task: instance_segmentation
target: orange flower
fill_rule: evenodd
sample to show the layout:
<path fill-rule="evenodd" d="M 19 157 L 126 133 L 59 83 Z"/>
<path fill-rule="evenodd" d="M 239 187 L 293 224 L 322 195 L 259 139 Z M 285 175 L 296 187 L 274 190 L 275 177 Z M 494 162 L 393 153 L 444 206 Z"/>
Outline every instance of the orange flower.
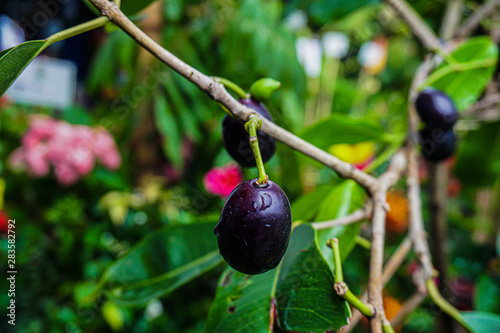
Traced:
<path fill-rule="evenodd" d="M 386 216 L 386 229 L 390 232 L 397 234 L 403 233 L 407 230 L 408 224 L 407 218 L 408 212 L 408 204 L 406 198 L 400 194 L 391 192 L 387 192 L 387 202 L 390 208 L 390 209 Z"/>

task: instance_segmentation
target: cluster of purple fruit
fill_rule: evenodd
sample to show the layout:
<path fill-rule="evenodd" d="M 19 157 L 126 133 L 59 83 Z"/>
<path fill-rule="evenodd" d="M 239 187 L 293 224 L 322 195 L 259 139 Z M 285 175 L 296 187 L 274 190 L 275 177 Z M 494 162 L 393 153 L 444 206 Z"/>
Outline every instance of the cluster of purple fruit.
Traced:
<path fill-rule="evenodd" d="M 452 100 L 444 93 L 438 90 L 429 88 L 423 90 L 418 96 L 415 102 L 415 107 L 420 118 L 425 124 L 425 128 L 420 131 L 420 135 L 422 151 L 423 156 L 428 160 L 436 163 L 444 160 L 451 156 L 454 152 L 456 147 L 456 138 L 452 128 L 458 119 L 458 114 L 455 106 Z"/>
<path fill-rule="evenodd" d="M 235 269 L 246 274 L 260 274 L 276 267 L 282 259 L 288 245 L 291 231 L 291 209 L 287 196 L 277 184 L 271 181 L 259 185 L 257 178 L 245 181 L 236 187 L 226 200 L 222 210 L 220 219 L 214 231 L 217 238 L 220 253 L 228 264 Z M 222 133 L 224 145 L 231 157 L 244 167 L 256 166 L 256 161 L 249 142 L 250 138 L 242 123 L 236 118 L 225 116 L 222 125 Z M 267 161 L 274 155 L 276 148 L 275 139 L 264 133 L 257 131 L 259 146 L 263 162 Z M 240 103 L 254 110 L 262 117 L 272 121 L 270 114 L 263 104 L 250 98 L 240 100 Z"/>

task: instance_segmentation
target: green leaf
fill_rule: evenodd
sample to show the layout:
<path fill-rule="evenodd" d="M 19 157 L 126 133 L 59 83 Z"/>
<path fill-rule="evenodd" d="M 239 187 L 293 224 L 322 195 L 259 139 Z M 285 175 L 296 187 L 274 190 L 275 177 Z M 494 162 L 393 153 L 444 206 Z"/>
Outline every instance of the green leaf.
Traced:
<path fill-rule="evenodd" d="M 165 3 L 165 12 L 166 18 L 170 21 L 175 22 L 179 20 L 182 16 L 183 10 L 183 0 L 170 0 Z"/>
<path fill-rule="evenodd" d="M 291 206 L 292 214 L 294 221 L 305 221 L 307 222 L 312 221 L 325 197 L 329 194 L 331 190 L 331 186 L 324 186 L 316 189 L 313 192 L 303 195 L 293 202 Z"/>
<path fill-rule="evenodd" d="M 454 71 L 450 64 L 444 63 L 433 73 L 428 77 L 423 86 L 431 86 L 446 93 L 451 97 L 459 111 L 463 111 L 472 105 L 476 101 L 491 79 L 493 75 L 498 58 L 498 48 L 494 42 L 488 37 L 483 36 L 471 38 L 462 43 L 451 53 L 450 57 L 456 61 L 458 66 L 465 66 L 471 68 L 466 70 Z"/>
<path fill-rule="evenodd" d="M 197 142 L 201 139 L 201 135 L 200 131 L 198 127 L 198 121 L 195 115 L 187 104 L 186 100 L 178 86 L 178 80 L 184 80 L 184 78 L 176 76 L 176 79 L 172 78 L 164 81 L 165 88 L 171 101 L 171 105 L 174 106 L 179 120 L 182 125 L 183 133 L 190 138 Z"/>
<path fill-rule="evenodd" d="M 216 239 L 213 234 L 214 223 L 199 223 L 195 224 L 168 226 L 149 235 L 135 247 L 106 270 L 100 283 L 106 285 L 114 302 L 125 305 L 143 305 L 153 298 L 162 297 L 221 263 L 222 259 L 218 253 Z M 195 237 L 196 242 L 192 242 Z"/>
<path fill-rule="evenodd" d="M 128 16 L 134 15 L 150 5 L 152 3 L 156 1 L 157 0 L 122 0 L 121 7 L 120 9 Z"/>
<path fill-rule="evenodd" d="M 159 132 L 162 136 L 162 146 L 165 156 L 172 162 L 175 167 L 182 167 L 182 134 L 179 129 L 179 126 L 164 96 L 156 93 L 155 98 L 154 115 L 155 113 L 155 124 Z"/>
<path fill-rule="evenodd" d="M 305 128 L 299 135 L 301 138 L 322 149 L 326 149 L 332 145 L 342 143 L 353 144 L 366 141 L 375 140 L 375 141 L 383 139 L 384 129 L 376 123 L 362 119 L 355 119 L 345 115 L 339 114 L 334 114 L 328 118 L 323 119 L 310 126 Z"/>
<path fill-rule="evenodd" d="M 0 95 L 1 97 L 32 60 L 44 49 L 50 44 L 47 40 L 34 40 L 36 41 L 31 41 L 20 44 L 10 49 L 0 52 Z"/>
<path fill-rule="evenodd" d="M 490 276 L 484 274 L 480 276 L 475 288 L 475 291 L 473 299 L 474 305 L 474 309 L 480 311 L 490 312 L 500 314 L 500 280 L 491 278 Z"/>
<path fill-rule="evenodd" d="M 208 318 L 205 332 L 231 332 L 238 333 L 271 332 L 272 299 L 276 300 L 278 317 L 281 328 L 287 331 L 316 332 L 321 332 L 338 329 L 347 323 L 347 317 L 350 313 L 346 302 L 337 296 L 333 288 L 333 275 L 320 252 L 315 237 L 315 231 L 310 225 L 304 224 L 294 228 L 287 252 L 278 268 L 259 275 L 247 276 L 228 268 L 222 275 L 218 285 L 217 293 Z"/>
<path fill-rule="evenodd" d="M 280 326 L 288 331 L 315 332 L 334 331 L 347 324 L 347 317 L 351 314 L 347 303 L 337 295 L 333 289 L 333 275 L 320 251 L 316 237 L 316 231 L 308 225 L 301 225 L 295 229 L 295 237 L 291 239 L 288 252 L 281 265 L 276 293 L 278 315 Z"/>
<path fill-rule="evenodd" d="M 366 198 L 366 193 L 364 189 L 353 180 L 345 180 L 332 188 L 330 192 L 323 200 L 318 210 L 315 220 L 319 222 L 330 220 L 345 216 L 362 207 Z M 339 242 L 340 252 L 342 260 L 346 259 L 348 255 L 354 247 L 356 242 L 356 237 L 359 233 L 360 223 L 356 223 L 348 225 L 319 230 L 318 233 L 318 242 L 323 255 L 333 271 L 334 270 L 333 261 L 333 254 L 331 249 L 325 243 L 331 238 L 338 238 Z"/>
<path fill-rule="evenodd" d="M 270 310 L 273 286 L 276 274 L 274 269 L 263 274 L 252 276 L 248 276 L 228 268 L 221 276 L 217 290 L 216 298 L 213 303 L 207 320 L 205 332 L 232 332 L 237 333 L 264 332 L 268 332 L 270 317 Z"/>
<path fill-rule="evenodd" d="M 314 1 L 298 0 L 290 2 L 292 3 L 287 7 L 287 12 L 288 12 L 297 7 L 304 10 L 309 13 L 313 21 L 322 25 L 337 19 L 342 18 L 354 11 L 360 8 L 381 2 L 378 0 L 353 0 L 349 1 L 337 0 L 320 0 Z"/>
<path fill-rule="evenodd" d="M 474 311 L 469 312 L 462 312 L 462 314 L 467 323 L 478 333 L 500 332 L 500 316 L 495 314 L 484 312 Z"/>

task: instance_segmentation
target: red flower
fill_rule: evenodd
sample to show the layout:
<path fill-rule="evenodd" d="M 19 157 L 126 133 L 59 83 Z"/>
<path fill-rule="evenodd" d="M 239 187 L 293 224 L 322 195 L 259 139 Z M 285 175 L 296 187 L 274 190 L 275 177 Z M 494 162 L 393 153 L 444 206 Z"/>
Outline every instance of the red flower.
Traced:
<path fill-rule="evenodd" d="M 9 218 L 7 214 L 3 211 L 0 211 L 0 233 L 2 233 L 7 234 L 8 230 L 8 224 Z"/>
<path fill-rule="evenodd" d="M 235 164 L 231 164 L 224 167 L 215 167 L 208 171 L 205 175 L 203 181 L 205 188 L 209 193 L 217 195 L 225 199 L 231 193 L 234 188 L 242 182 L 243 178 L 240 170 Z"/>

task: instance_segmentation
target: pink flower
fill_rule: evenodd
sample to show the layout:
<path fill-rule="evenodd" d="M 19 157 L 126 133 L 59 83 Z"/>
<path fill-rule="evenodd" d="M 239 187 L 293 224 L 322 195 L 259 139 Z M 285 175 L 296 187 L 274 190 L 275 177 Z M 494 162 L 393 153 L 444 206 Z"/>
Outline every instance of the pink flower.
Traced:
<path fill-rule="evenodd" d="M 17 172 L 25 171 L 27 167 L 26 162 L 25 155 L 25 151 L 24 147 L 19 147 L 10 154 L 8 163 L 10 168 L 16 171 Z"/>
<path fill-rule="evenodd" d="M 27 165 L 31 174 L 37 177 L 47 176 L 50 170 L 50 166 L 48 156 L 48 148 L 46 144 L 41 143 L 36 146 L 26 149 L 24 154 Z"/>
<path fill-rule="evenodd" d="M 88 174 L 93 170 L 96 159 L 109 169 L 116 169 L 121 164 L 121 159 L 115 143 L 111 135 L 103 128 L 95 128 L 79 125 L 75 126 L 63 121 L 58 121 L 47 116 L 36 115 L 31 117 L 30 128 L 22 139 L 22 147 L 18 148 L 11 154 L 9 163 L 12 168 L 21 171 L 27 169 L 28 173 L 36 178 L 48 175 L 51 164 L 56 177 L 61 184 L 68 185 L 75 183 L 79 178 Z"/>
<path fill-rule="evenodd" d="M 110 169 L 117 169 L 121 162 L 121 159 L 116 147 L 115 143 L 111 135 L 103 128 L 99 128 L 94 131 L 93 139 L 94 145 L 94 152 L 96 156 L 104 166 Z"/>
<path fill-rule="evenodd" d="M 79 178 L 80 176 L 77 171 L 68 164 L 63 162 L 59 163 L 54 164 L 54 172 L 57 179 L 62 185 L 71 185 L 75 183 Z"/>
<path fill-rule="evenodd" d="M 55 132 L 58 124 L 56 120 L 47 116 L 37 115 L 33 115 L 30 119 L 30 128 L 28 132 L 23 136 L 22 141 L 23 145 L 28 148 L 31 148 L 43 141 L 51 138 Z"/>
<path fill-rule="evenodd" d="M 239 168 L 235 164 L 231 164 L 224 167 L 215 167 L 208 171 L 205 175 L 203 181 L 205 188 L 209 193 L 213 194 L 226 198 L 231 193 L 234 188 L 242 182 L 243 178 L 242 174 Z"/>

